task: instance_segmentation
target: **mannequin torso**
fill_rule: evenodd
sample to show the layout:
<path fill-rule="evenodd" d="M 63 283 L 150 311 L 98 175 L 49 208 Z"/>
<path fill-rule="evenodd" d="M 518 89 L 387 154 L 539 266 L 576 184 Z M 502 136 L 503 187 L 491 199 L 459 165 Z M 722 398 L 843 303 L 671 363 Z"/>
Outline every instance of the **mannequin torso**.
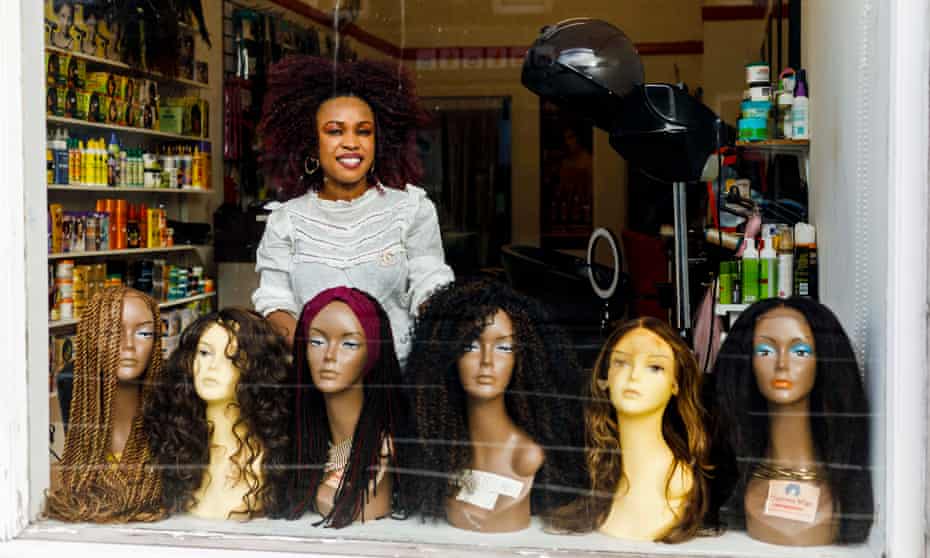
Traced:
<path fill-rule="evenodd" d="M 120 381 L 117 385 L 117 389 L 113 398 L 112 415 L 112 430 L 109 454 L 118 462 L 130 437 L 134 421 L 140 410 L 141 396 L 141 387 L 137 383 L 125 382 Z"/>
<path fill-rule="evenodd" d="M 337 446 L 351 439 L 361 414 L 364 396 L 360 385 L 355 388 L 324 395 L 332 438 Z M 391 476 L 383 474 L 390 455 L 393 450 L 389 441 L 384 442 L 381 453 L 381 470 L 378 471 L 375 482 L 369 486 L 366 503 L 358 520 L 364 521 L 381 518 L 390 514 L 392 507 L 393 482 Z M 336 495 L 344 468 L 337 468 L 326 474 L 317 491 L 315 504 L 318 512 L 325 516 L 332 511 Z"/>
<path fill-rule="evenodd" d="M 239 449 L 239 439 L 244 440 L 247 434 L 245 424 L 240 424 L 237 428 L 237 432 L 233 433 L 233 426 L 238 417 L 238 409 L 234 406 L 221 404 L 207 406 L 207 419 L 212 424 L 213 430 L 210 441 L 210 460 L 200 487 L 194 494 L 195 503 L 190 510 L 191 514 L 198 517 L 214 519 L 227 519 L 239 513 L 246 514 L 249 506 L 254 511 L 260 511 L 261 503 L 252 499 L 247 507 L 245 498 L 251 489 L 242 472 L 246 463 L 253 458 L 252 468 L 261 484 L 261 454 L 255 455 L 244 445 Z"/>
<path fill-rule="evenodd" d="M 836 526 L 834 522 L 833 496 L 828 482 L 823 479 L 796 481 L 798 485 L 820 489 L 816 514 L 812 522 L 784 518 L 765 513 L 771 479 L 753 477 L 747 484 L 744 500 L 747 533 L 754 538 L 774 544 L 794 546 L 828 545 L 836 538 Z M 817 465 L 810 426 L 808 400 L 804 399 L 789 405 L 770 404 L 770 440 L 768 458 L 772 466 L 793 470 L 816 470 Z"/>
<path fill-rule="evenodd" d="M 507 532 L 525 529 L 530 523 L 530 494 L 536 472 L 541 468 L 545 458 L 543 449 L 513 423 L 507 415 L 502 396 L 494 400 L 483 402 L 469 401 L 469 426 L 472 448 L 471 474 L 466 473 L 465 487 L 447 501 L 447 521 L 457 528 L 486 532 Z M 502 483 L 507 487 L 502 491 L 496 491 L 481 480 L 482 473 L 500 476 L 515 482 L 505 480 L 491 481 L 500 488 Z"/>
<path fill-rule="evenodd" d="M 601 532 L 614 537 L 636 540 L 652 541 L 659 539 L 676 524 L 693 485 L 693 477 L 691 471 L 680 463 L 675 462 L 673 454 L 661 435 L 661 415 L 636 420 L 629 417 L 620 417 L 621 445 L 623 456 L 623 473 L 607 518 L 600 528 Z"/>

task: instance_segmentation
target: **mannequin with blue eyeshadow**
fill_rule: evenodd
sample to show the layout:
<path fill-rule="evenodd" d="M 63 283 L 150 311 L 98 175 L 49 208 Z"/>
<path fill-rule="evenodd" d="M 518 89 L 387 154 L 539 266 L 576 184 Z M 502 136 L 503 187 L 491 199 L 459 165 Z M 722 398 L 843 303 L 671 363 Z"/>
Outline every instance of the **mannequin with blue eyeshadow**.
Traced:
<path fill-rule="evenodd" d="M 874 513 L 869 461 L 869 413 L 862 380 L 850 342 L 836 316 L 826 307 L 808 298 L 768 299 L 752 305 L 739 317 L 722 347 L 715 367 L 720 433 L 727 440 L 740 475 L 729 508 L 740 512 L 749 536 L 776 545 L 806 546 L 862 542 L 867 537 Z"/>

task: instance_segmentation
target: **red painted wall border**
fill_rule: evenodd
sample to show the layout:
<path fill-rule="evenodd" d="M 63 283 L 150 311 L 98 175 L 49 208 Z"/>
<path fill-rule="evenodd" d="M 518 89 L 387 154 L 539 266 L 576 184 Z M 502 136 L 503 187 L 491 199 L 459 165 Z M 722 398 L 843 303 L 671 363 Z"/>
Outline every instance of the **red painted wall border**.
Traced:
<path fill-rule="evenodd" d="M 522 58 L 529 45 L 509 46 L 453 46 L 431 47 L 410 47 L 402 48 L 367 31 L 354 24 L 349 24 L 343 29 L 343 33 L 376 50 L 393 57 L 405 60 L 431 60 L 437 57 L 440 50 L 447 52 L 455 51 L 460 52 L 507 52 L 510 58 Z M 677 41 L 675 42 L 644 42 L 634 45 L 642 56 L 662 55 L 694 55 L 703 53 L 703 41 Z M 297 0 L 270 0 L 275 4 L 307 18 L 325 27 L 331 27 L 333 23 L 332 16 Z"/>
<path fill-rule="evenodd" d="M 765 6 L 704 6 L 702 9 L 702 19 L 705 21 L 725 21 L 748 20 L 760 20 L 765 18 L 766 10 Z M 789 18 L 789 12 L 787 4 L 783 4 L 781 18 Z"/>

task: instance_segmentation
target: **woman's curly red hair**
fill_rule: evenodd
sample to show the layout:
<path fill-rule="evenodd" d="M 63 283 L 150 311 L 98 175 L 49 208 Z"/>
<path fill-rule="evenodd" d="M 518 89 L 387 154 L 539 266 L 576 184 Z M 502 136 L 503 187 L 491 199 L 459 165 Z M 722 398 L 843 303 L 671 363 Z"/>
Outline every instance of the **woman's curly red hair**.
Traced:
<path fill-rule="evenodd" d="M 309 157 L 317 157 L 319 148 L 316 121 L 317 110 L 323 102 L 334 97 L 351 96 L 360 98 L 370 106 L 375 116 L 376 155 L 375 160 L 375 176 L 383 186 L 402 189 L 409 183 L 417 183 L 422 177 L 422 166 L 416 154 L 416 130 L 428 120 L 427 112 L 420 107 L 413 82 L 406 70 L 397 64 L 369 60 L 344 63 L 307 55 L 294 55 L 286 58 L 271 67 L 259 131 L 263 151 L 262 159 L 282 199 L 290 199 L 301 195 L 308 190 L 318 190 L 322 184 L 322 172 L 306 174 L 304 162 Z"/>

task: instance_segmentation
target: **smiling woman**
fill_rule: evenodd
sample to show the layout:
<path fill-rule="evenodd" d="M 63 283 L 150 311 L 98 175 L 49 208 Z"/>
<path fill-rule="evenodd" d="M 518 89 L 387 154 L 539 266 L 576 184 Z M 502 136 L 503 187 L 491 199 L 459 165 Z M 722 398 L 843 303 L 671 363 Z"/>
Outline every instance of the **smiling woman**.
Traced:
<path fill-rule="evenodd" d="M 293 339 L 297 315 L 304 304 L 326 288 L 347 284 L 374 295 L 389 316 L 399 358 L 404 362 L 409 351 L 409 325 L 418 308 L 435 288 L 454 279 L 451 268 L 445 264 L 436 210 L 423 189 L 414 185 L 423 175 L 416 153 L 416 130 L 426 120 L 409 77 L 403 67 L 370 61 L 334 65 L 332 61 L 306 56 L 291 56 L 274 66 L 270 73 L 269 87 L 262 124 L 263 158 L 285 204 L 274 204 L 256 257 L 260 283 L 252 298 L 255 306 L 289 340 Z"/>

